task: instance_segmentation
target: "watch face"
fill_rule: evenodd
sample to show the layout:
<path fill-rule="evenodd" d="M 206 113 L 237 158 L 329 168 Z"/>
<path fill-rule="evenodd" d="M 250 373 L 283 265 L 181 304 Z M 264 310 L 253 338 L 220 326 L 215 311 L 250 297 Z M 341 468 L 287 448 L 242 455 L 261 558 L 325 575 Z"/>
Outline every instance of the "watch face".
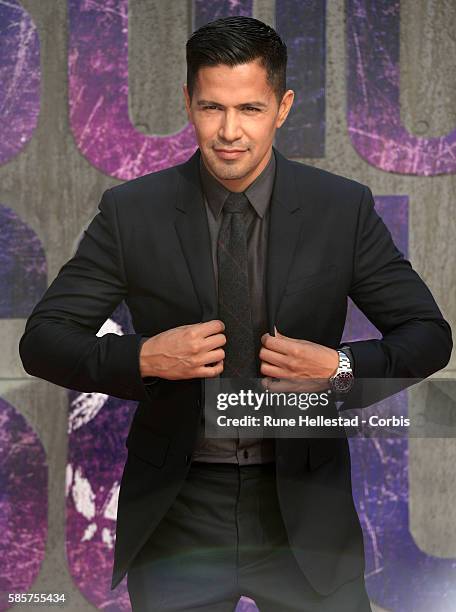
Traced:
<path fill-rule="evenodd" d="M 350 390 L 353 384 L 354 378 L 352 372 L 340 372 L 335 376 L 333 380 L 334 390 L 340 393 L 346 392 Z"/>

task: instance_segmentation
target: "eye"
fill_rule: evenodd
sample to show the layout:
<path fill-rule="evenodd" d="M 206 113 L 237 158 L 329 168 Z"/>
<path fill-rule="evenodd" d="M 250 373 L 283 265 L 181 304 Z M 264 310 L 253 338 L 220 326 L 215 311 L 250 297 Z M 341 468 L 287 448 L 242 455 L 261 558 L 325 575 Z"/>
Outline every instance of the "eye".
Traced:
<path fill-rule="evenodd" d="M 256 107 L 250 106 L 248 106 L 243 109 L 249 112 L 260 112 L 258 111 L 261 110 Z"/>
<path fill-rule="evenodd" d="M 217 110 L 218 108 L 217 106 L 213 105 L 207 105 L 203 106 L 203 109 L 206 110 Z"/>

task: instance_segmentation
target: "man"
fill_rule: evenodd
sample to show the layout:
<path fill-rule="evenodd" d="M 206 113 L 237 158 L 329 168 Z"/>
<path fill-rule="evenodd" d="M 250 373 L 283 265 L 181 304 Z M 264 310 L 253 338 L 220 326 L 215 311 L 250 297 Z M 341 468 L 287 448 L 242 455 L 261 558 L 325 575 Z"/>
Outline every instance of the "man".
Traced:
<path fill-rule="evenodd" d="M 65 264 L 29 318 L 19 349 L 26 372 L 72 389 L 101 392 L 139 402 L 127 440 L 128 454 L 120 489 L 112 588 L 128 573 L 128 588 L 134 610 L 234 610 L 240 595 L 253 597 L 261 611 L 370 611 L 364 584 L 362 534 L 352 498 L 348 444 L 346 438 L 214 439 L 204 437 L 202 392 L 204 379 L 264 376 L 270 383 L 320 380 L 337 391 L 340 380 L 370 378 L 423 378 L 447 365 L 452 346 L 451 333 L 427 287 L 393 244 L 391 236 L 375 212 L 371 190 L 357 182 L 284 158 L 272 145 L 276 129 L 285 122 L 293 101 L 293 91 L 285 89 L 286 47 L 274 30 L 253 18 L 233 17 L 212 22 L 196 31 L 187 43 L 187 84 L 184 89 L 187 111 L 200 147 L 186 163 L 108 189 L 73 258 Z M 383 334 L 384 338 L 340 345 L 349 295 Z M 122 336 L 94 334 L 123 298 L 129 306 L 136 334 Z"/>

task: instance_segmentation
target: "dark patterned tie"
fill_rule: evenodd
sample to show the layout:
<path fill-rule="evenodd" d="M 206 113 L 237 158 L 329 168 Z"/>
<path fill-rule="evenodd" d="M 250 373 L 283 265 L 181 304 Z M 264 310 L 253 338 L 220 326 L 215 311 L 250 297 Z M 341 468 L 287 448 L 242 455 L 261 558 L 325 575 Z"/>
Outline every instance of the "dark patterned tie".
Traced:
<path fill-rule="evenodd" d="M 227 197 L 223 209 L 223 218 L 218 238 L 218 295 L 219 317 L 225 324 L 225 333 L 227 341 L 224 347 L 225 355 L 223 377 L 238 377 L 253 378 L 257 376 L 257 363 L 252 322 L 248 273 L 247 228 L 255 213 L 244 193 L 233 193 Z"/>

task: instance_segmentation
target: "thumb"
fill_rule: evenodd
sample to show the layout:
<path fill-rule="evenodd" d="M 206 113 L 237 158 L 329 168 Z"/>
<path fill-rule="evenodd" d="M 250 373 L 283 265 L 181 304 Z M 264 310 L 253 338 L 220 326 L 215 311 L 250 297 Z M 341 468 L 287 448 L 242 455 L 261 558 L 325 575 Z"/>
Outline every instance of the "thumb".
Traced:
<path fill-rule="evenodd" d="M 301 340 L 297 340 L 279 332 L 275 325 L 274 324 L 275 337 L 280 338 L 286 339 L 291 341 L 295 341 L 302 342 Z"/>

